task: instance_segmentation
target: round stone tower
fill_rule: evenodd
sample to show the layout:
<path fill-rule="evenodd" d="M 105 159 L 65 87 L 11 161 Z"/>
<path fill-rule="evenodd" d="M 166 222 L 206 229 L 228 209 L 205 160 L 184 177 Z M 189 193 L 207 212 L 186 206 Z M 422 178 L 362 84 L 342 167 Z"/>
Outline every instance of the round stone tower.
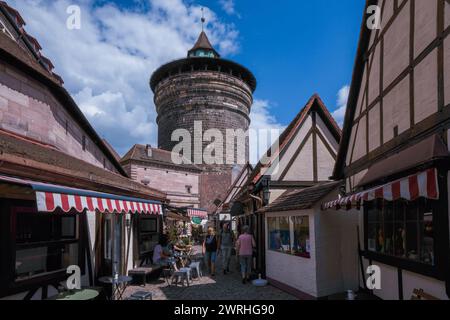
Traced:
<path fill-rule="evenodd" d="M 227 139 L 227 129 L 244 132 L 248 130 L 250 123 L 249 114 L 253 99 L 252 95 L 256 87 L 256 79 L 248 69 L 232 61 L 220 58 L 219 54 L 212 46 L 203 30 L 192 49 L 188 51 L 187 58 L 173 61 L 162 66 L 154 72 L 150 80 L 150 86 L 154 94 L 154 100 L 157 112 L 158 136 L 158 142 L 159 148 L 172 151 L 179 141 L 172 141 L 172 133 L 178 129 L 186 129 L 191 135 L 191 161 L 203 168 L 204 172 L 201 178 L 201 186 L 200 190 L 201 206 L 211 211 L 214 207 L 213 202 L 217 199 L 221 199 L 232 182 L 232 169 L 237 165 L 242 165 L 249 159 L 248 136 L 245 140 L 245 146 L 239 143 L 239 139 Z M 219 141 L 204 132 L 222 133 L 222 141 L 223 163 L 210 163 L 201 161 L 209 144 Z M 216 157 L 216 152 L 221 152 L 220 148 L 215 148 L 211 154 Z M 233 150 L 232 156 L 228 151 Z"/>

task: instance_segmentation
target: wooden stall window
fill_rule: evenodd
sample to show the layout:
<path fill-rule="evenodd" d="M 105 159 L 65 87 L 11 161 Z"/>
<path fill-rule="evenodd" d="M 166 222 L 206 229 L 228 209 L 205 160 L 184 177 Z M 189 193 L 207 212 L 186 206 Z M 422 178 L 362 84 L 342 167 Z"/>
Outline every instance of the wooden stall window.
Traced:
<path fill-rule="evenodd" d="M 13 281 L 16 283 L 25 282 L 41 276 L 46 276 L 53 273 L 65 271 L 68 266 L 73 265 L 78 265 L 82 271 L 84 268 L 83 250 L 80 239 L 80 224 L 79 215 L 71 213 L 67 214 L 62 212 L 48 213 L 44 213 L 36 212 L 34 208 L 26 207 L 11 207 L 11 225 L 12 253 L 14 269 L 14 274 Z"/>
<path fill-rule="evenodd" d="M 434 265 L 434 246 L 435 242 L 433 230 L 433 208 L 432 201 L 423 198 L 413 202 L 401 201 L 390 202 L 383 200 L 377 200 L 366 204 L 367 236 L 367 250 L 378 254 L 385 255 L 429 265 Z"/>
<path fill-rule="evenodd" d="M 139 258 L 142 259 L 147 257 L 153 252 L 154 246 L 158 243 L 159 239 L 158 218 L 154 217 L 150 217 L 140 216 L 138 219 L 137 230 L 138 228 L 138 238 Z"/>

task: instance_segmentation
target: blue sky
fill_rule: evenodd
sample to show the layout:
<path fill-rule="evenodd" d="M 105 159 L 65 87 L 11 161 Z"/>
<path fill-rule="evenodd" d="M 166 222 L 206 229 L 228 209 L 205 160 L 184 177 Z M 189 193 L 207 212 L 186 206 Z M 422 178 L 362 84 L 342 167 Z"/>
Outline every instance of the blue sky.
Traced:
<path fill-rule="evenodd" d="M 292 120 L 313 93 L 318 93 L 331 111 L 340 108 L 334 114 L 340 121 L 343 117 L 348 89 L 351 78 L 364 4 L 365 0 L 286 0 L 280 1 L 258 0 L 82 0 L 8 0 L 9 4 L 19 10 L 26 22 L 26 30 L 38 39 L 43 48 L 43 53 L 53 61 L 57 72 L 63 77 L 66 87 L 96 130 L 114 146 L 121 155 L 136 143 L 157 145 L 156 113 L 153 102 L 153 95 L 147 84 L 151 73 L 162 64 L 186 56 L 187 51 L 194 43 L 201 29 L 201 7 L 205 8 L 207 34 L 218 51 L 226 58 L 234 60 L 248 67 L 256 76 L 258 83 L 251 114 L 252 128 L 283 128 Z M 66 26 L 68 7 L 73 4 L 81 6 L 81 29 L 69 30 Z"/>
<path fill-rule="evenodd" d="M 365 1 L 345 0 L 340 1 L 330 0 L 299 0 L 281 1 L 259 0 L 256 7 L 254 1 L 242 1 L 236 0 L 235 5 L 236 15 L 227 16 L 236 26 L 240 33 L 240 50 L 233 58 L 247 66 L 253 71 L 258 81 L 258 87 L 255 96 L 271 101 L 273 115 L 284 125 L 288 124 L 313 93 L 319 93 L 328 107 L 333 111 L 337 106 L 337 93 L 344 86 L 350 83 L 359 34 L 360 25 Z M 206 1 L 206 5 L 217 5 L 217 1 Z"/>
<path fill-rule="evenodd" d="M 279 123 L 286 125 L 291 121 L 313 93 L 318 93 L 332 112 L 338 107 L 338 93 L 341 88 L 350 84 L 365 0 L 284 0 L 280 1 L 266 0 L 222 0 L 211 0 L 207 1 L 188 1 L 196 4 L 210 8 L 226 22 L 234 24 L 239 32 L 239 51 L 226 56 L 246 66 L 256 75 L 258 86 L 255 97 L 270 101 L 271 112 Z M 136 5 L 144 2 L 137 0 L 115 0 L 118 5 L 136 9 Z M 226 3 L 232 6 L 232 10 L 226 8 Z"/>

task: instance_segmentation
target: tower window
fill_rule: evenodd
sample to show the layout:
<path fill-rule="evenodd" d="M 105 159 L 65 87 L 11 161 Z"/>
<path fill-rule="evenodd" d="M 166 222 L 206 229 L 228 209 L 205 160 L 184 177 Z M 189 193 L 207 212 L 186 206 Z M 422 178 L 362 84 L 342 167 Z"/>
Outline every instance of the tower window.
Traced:
<path fill-rule="evenodd" d="M 191 194 L 192 186 L 190 185 L 186 185 L 185 188 L 186 188 L 186 192 L 189 194 Z"/>

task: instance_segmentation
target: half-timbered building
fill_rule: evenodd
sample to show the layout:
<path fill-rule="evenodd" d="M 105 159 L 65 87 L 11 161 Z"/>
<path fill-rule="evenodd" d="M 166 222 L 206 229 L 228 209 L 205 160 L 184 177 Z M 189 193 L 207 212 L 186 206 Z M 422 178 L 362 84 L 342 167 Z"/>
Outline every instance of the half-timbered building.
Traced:
<path fill-rule="evenodd" d="M 234 203 L 240 203 L 240 214 L 238 225 L 249 225 L 256 239 L 257 247 L 255 261 L 255 268 L 264 275 L 266 274 L 266 259 L 281 253 L 271 250 L 268 242 L 266 226 L 267 222 L 263 208 L 270 204 L 285 193 L 295 189 L 299 190 L 317 185 L 319 183 L 329 181 L 333 170 L 341 134 L 341 130 L 318 95 L 314 94 L 307 103 L 283 132 L 276 143 L 267 151 L 268 160 L 260 161 L 250 175 L 246 184 L 235 197 Z M 291 245 L 287 237 L 282 245 Z"/>
<path fill-rule="evenodd" d="M 344 124 L 342 140 L 333 177 L 345 180 L 345 195 L 325 206 L 351 209 L 360 211 L 360 239 L 364 273 L 369 264 L 381 267 L 381 288 L 375 288 L 373 293 L 384 299 L 410 299 L 414 289 L 421 289 L 438 298 L 447 299 L 450 293 L 449 204 L 448 192 L 450 161 L 449 154 L 450 118 L 450 2 L 442 0 L 406 0 L 402 1 L 370 0 L 366 5 Z M 381 23 L 372 28 L 367 24 L 374 12 L 374 4 L 381 11 Z M 361 287 L 366 286 L 365 279 L 361 276 Z"/>

